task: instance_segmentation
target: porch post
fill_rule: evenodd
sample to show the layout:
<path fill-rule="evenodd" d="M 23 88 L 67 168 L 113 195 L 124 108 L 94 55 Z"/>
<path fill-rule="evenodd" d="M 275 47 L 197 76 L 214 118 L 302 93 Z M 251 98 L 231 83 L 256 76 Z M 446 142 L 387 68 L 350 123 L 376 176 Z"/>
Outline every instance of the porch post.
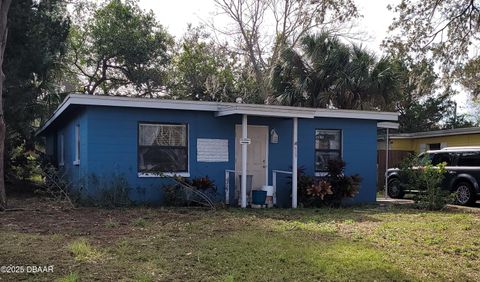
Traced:
<path fill-rule="evenodd" d="M 247 204 L 247 191 L 246 193 L 247 187 L 247 151 L 248 145 L 246 142 L 242 142 L 241 147 L 242 145 L 242 161 L 241 182 L 241 206 L 242 208 L 246 208 Z M 245 113 L 242 117 L 242 139 L 244 140 L 249 137 L 247 137 L 247 116 Z"/>
<path fill-rule="evenodd" d="M 389 128 L 386 128 L 386 140 L 385 161 L 385 173 L 384 177 L 385 181 L 385 186 L 384 197 L 387 198 L 388 196 L 388 180 L 387 173 L 389 166 L 389 149 L 390 151 L 389 144 Z"/>
<path fill-rule="evenodd" d="M 298 149 L 297 145 L 298 141 L 298 118 L 294 116 L 293 120 L 292 149 L 292 208 L 297 208 L 297 182 L 298 178 L 297 171 L 297 160 L 298 156 L 297 153 Z"/>

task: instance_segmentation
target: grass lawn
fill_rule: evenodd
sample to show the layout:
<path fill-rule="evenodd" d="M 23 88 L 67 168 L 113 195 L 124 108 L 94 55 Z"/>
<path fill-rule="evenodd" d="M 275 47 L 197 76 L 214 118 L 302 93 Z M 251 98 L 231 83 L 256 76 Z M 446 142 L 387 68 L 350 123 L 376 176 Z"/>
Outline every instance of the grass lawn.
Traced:
<path fill-rule="evenodd" d="M 443 280 L 480 281 L 480 215 L 473 211 L 451 209 L 443 212 L 423 212 L 404 206 L 376 206 L 342 209 L 250 210 L 230 209 L 222 210 L 139 208 L 111 210 L 90 208 L 66 209 L 45 200 L 22 200 L 22 205 L 39 210 L 0 213 L 0 265 L 54 265 L 54 273 L 20 274 L 0 274 L 0 281 L 30 280 L 35 281 L 163 281 L 180 280 L 247 281 L 284 280 L 310 281 L 315 280 L 360 281 Z"/>

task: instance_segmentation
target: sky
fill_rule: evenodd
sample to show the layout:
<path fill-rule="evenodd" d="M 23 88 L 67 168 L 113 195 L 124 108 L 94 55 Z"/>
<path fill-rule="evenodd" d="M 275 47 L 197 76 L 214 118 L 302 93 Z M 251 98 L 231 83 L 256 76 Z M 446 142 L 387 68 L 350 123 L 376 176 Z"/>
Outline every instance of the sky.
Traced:
<path fill-rule="evenodd" d="M 213 0 L 139 0 L 140 7 L 146 10 L 152 10 L 155 14 L 159 22 L 173 35 L 177 38 L 181 37 L 187 29 L 188 24 L 195 26 L 208 21 L 213 18 L 219 18 L 216 14 L 217 10 Z M 359 10 L 359 12 L 363 17 L 357 20 L 356 25 L 356 31 L 364 33 L 366 36 L 362 36 L 361 43 L 364 47 L 380 56 L 382 52 L 380 45 L 382 41 L 388 34 L 388 27 L 394 18 L 394 14 L 386 8 L 388 4 L 394 6 L 401 0 L 354 0 Z M 454 98 L 457 102 L 459 106 L 459 112 L 464 113 L 470 111 L 469 107 L 468 96 L 466 93 L 461 93 Z M 214 23 L 218 24 L 218 20 Z"/>

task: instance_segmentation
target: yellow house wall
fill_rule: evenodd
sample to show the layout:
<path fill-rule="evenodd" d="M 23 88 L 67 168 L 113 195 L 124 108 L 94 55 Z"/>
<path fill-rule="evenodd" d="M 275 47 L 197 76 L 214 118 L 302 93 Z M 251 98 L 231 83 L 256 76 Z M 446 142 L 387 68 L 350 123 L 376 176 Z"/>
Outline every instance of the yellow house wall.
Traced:
<path fill-rule="evenodd" d="M 466 135 L 447 136 L 441 137 L 422 138 L 412 139 L 391 139 L 391 150 L 398 150 L 415 151 L 416 153 L 420 153 L 420 144 L 445 143 L 447 147 L 468 146 L 480 146 L 480 134 L 470 134 Z"/>

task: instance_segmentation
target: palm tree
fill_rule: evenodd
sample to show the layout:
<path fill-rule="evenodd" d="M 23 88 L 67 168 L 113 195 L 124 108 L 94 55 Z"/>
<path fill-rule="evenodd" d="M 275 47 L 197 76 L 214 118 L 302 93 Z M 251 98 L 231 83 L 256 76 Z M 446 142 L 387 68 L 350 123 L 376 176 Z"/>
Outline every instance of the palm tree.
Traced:
<path fill-rule="evenodd" d="M 383 108 L 389 103 L 397 88 L 396 77 L 394 69 L 388 58 L 382 58 L 377 62 L 373 55 L 359 46 L 354 45 L 350 46 L 341 42 L 338 38 L 333 37 L 326 33 L 321 33 L 317 35 L 309 35 L 303 38 L 299 50 L 287 49 L 282 52 L 280 63 L 274 67 L 271 77 L 272 87 L 279 102 L 286 105 L 316 107 L 331 107 L 347 109 L 378 109 Z"/>

